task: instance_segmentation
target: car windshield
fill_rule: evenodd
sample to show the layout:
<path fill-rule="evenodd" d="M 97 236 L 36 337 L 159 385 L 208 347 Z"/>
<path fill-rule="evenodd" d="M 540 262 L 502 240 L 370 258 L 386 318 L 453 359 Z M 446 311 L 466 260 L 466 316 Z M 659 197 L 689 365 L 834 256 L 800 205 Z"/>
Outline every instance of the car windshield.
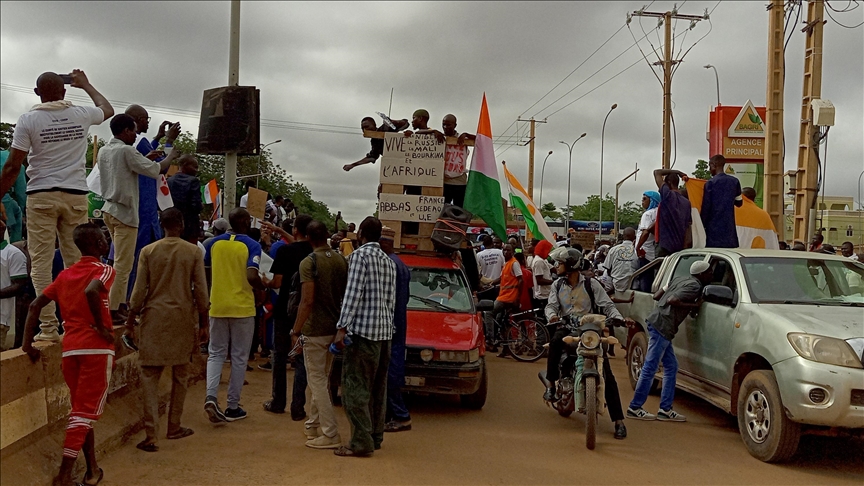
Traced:
<path fill-rule="evenodd" d="M 472 312 L 472 299 L 466 280 L 460 271 L 452 269 L 424 268 L 411 268 L 411 280 L 409 285 L 410 297 L 408 304 L 408 310 L 414 310 L 453 312 Z"/>
<path fill-rule="evenodd" d="M 752 257 L 740 259 L 746 275 L 751 298 L 755 303 L 775 303 L 864 306 L 864 265 L 850 261 L 841 261 L 799 258 Z"/>

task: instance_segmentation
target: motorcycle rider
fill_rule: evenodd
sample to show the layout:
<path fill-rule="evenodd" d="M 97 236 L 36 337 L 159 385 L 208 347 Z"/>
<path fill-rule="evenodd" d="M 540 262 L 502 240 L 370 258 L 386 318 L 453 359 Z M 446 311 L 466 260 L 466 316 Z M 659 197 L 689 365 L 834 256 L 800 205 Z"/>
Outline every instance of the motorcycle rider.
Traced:
<path fill-rule="evenodd" d="M 553 251 L 550 255 L 558 264 L 557 273 L 562 276 L 553 283 L 545 313 L 550 324 L 560 321 L 563 316 L 574 318 L 589 314 L 603 314 L 612 323 L 623 323 L 629 326 L 636 324 L 631 318 L 624 319 L 604 290 L 602 284 L 594 278 L 588 279 L 581 274 L 583 256 L 581 252 L 572 248 L 561 248 Z M 552 336 L 549 345 L 546 377 L 550 384 L 544 395 L 544 400 L 551 402 L 556 399 L 556 383 L 560 376 L 559 364 L 564 350 L 563 337 L 578 334 L 568 326 L 575 326 L 568 320 L 566 325 L 560 325 Z M 605 382 L 605 398 L 611 418 L 615 425 L 614 439 L 624 439 L 626 435 L 626 428 L 623 423 L 624 415 L 616 381 L 611 369 L 608 359 L 603 359 L 603 378 Z"/>

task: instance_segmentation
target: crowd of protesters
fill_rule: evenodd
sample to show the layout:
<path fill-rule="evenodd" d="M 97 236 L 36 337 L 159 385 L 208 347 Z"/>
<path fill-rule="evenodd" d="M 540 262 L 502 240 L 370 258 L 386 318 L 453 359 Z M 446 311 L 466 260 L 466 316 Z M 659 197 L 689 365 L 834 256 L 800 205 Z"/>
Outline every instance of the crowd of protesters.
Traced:
<path fill-rule="evenodd" d="M 180 123 L 162 122 L 153 138 L 147 138 L 150 119 L 147 109 L 134 104 L 119 114 L 93 86 L 84 72 L 75 69 L 67 78 L 44 72 L 35 83 L 40 102 L 18 119 L 9 151 L 0 153 L 0 236 L 0 342 L 5 350 L 11 329 L 15 344 L 36 361 L 41 351 L 33 342 L 62 342 L 63 375 L 70 391 L 71 408 L 56 485 L 73 485 L 73 465 L 82 450 L 86 460 L 85 484 L 97 484 L 104 474 L 95 461 L 93 425 L 104 411 L 115 353 L 114 325 L 125 326 L 121 342 L 138 352 L 146 437 L 136 446 L 147 453 L 159 451 L 159 380 L 167 367 L 172 381 L 165 439 L 181 439 L 195 433 L 181 424 L 192 358 L 199 353 L 207 354 L 205 412 L 214 425 L 247 418 L 239 403 L 250 359 L 267 358 L 258 368 L 272 372 L 272 397 L 262 404 L 264 411 L 305 421 L 306 447 L 333 450 L 337 456 L 369 456 L 381 447 L 385 433 L 411 430 L 411 417 L 402 397 L 410 271 L 393 250 L 395 232 L 373 217 L 340 228 L 338 212 L 335 231 L 299 211 L 288 198 L 278 195 L 267 200 L 264 219 L 258 222 L 245 210 L 254 181 L 248 181 L 239 207 L 204 227 L 197 159 L 172 147 L 180 132 Z M 654 172 L 658 190 L 643 193 L 643 214 L 637 228 L 624 228 L 618 244 L 604 244 L 586 255 L 573 237 L 558 241 L 507 239 L 484 235 L 476 249 L 478 297 L 494 298 L 495 321 L 512 312 L 541 308 L 552 321 L 562 309 L 602 310 L 611 319 L 623 320 L 613 305 L 637 268 L 691 246 L 691 206 L 678 187 L 687 176 L 671 169 Z M 752 193 L 723 171 L 724 158 L 715 155 L 708 164 L 713 177 L 706 183 L 701 216 L 709 246 L 737 248 L 733 209 Z M 665 350 L 707 276 L 705 265 L 694 265 L 688 278 L 673 285 L 661 299 L 650 340 L 661 340 Z M 88 184 L 85 167 L 88 129 L 109 120 L 113 138 L 98 152 L 99 188 L 104 201 L 102 225 L 88 219 Z M 339 432 L 329 382 L 335 354 L 342 354 L 342 405 L 352 428 L 347 443 Z M 616 404 L 615 438 L 627 437 L 612 370 L 603 370 L 609 387 L 607 401 Z M 156 182 L 175 164 L 180 170 L 166 181 L 175 207 L 159 211 Z M 647 390 L 641 381 L 626 415 L 638 419 L 650 416 L 641 407 Z M 95 106 L 77 106 L 65 100 L 66 85 L 86 91 Z M 464 198 L 462 174 L 453 173 L 445 191 L 454 202 Z M 667 420 L 684 421 L 672 408 L 665 381 L 661 414 Z M 224 410 L 217 399 L 225 363 L 231 363 Z M 674 371 L 673 357 L 661 353 L 646 361 Z M 428 112 L 417 110 L 414 127 L 420 134 L 427 130 Z M 817 233 L 809 251 L 836 252 Z M 444 134 L 455 136 L 456 118 L 449 114 L 443 121 Z M 495 351 L 497 330 L 486 322 L 487 346 Z M 648 275 L 633 287 L 649 291 L 654 278 Z M 294 367 L 291 401 L 288 401 L 287 368 Z M 840 249 L 843 256 L 858 259 L 849 241 Z M 374 161 L 373 154 L 344 169 Z M 544 397 L 554 399 L 554 386 Z"/>

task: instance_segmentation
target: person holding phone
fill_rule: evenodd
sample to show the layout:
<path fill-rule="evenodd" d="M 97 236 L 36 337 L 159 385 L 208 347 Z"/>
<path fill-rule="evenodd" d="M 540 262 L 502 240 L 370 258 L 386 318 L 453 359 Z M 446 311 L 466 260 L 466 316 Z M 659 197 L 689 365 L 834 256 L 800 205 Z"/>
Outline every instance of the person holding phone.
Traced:
<path fill-rule="evenodd" d="M 53 72 L 45 72 L 38 77 L 34 91 L 41 101 L 19 117 L 15 128 L 9 156 L 0 174 L 0 197 L 8 193 L 16 181 L 26 157 L 28 161 L 27 175 L 29 179 L 26 190 L 28 202 L 26 209 L 29 249 L 32 259 L 32 281 L 37 293 L 41 293 L 52 281 L 52 264 L 54 257 L 55 241 L 59 239 L 59 247 L 66 267 L 70 267 L 82 257 L 73 240 L 73 232 L 77 225 L 87 222 L 88 208 L 85 160 L 89 127 L 98 125 L 114 115 L 114 109 L 104 96 L 94 88 L 83 71 L 76 69 L 64 77 Z M 49 302 L 40 314 L 41 332 L 36 337 L 37 341 L 60 341 L 54 302 Z M 89 95 L 95 106 L 76 106 L 64 99 L 66 94 L 65 84 L 81 89 Z"/>

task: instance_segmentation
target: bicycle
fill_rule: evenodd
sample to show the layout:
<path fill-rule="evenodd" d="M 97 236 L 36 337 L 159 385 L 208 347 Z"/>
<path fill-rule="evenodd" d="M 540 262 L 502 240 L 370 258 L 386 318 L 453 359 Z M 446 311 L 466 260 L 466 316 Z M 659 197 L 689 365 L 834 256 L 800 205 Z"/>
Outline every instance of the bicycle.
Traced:
<path fill-rule="evenodd" d="M 545 323 L 535 315 L 541 309 L 533 309 L 511 314 L 506 311 L 506 326 L 492 316 L 496 337 L 492 345 L 500 345 L 507 348 L 510 353 L 517 361 L 526 362 L 534 362 L 546 356 L 548 352 L 545 345 L 550 341 L 551 337 Z"/>

